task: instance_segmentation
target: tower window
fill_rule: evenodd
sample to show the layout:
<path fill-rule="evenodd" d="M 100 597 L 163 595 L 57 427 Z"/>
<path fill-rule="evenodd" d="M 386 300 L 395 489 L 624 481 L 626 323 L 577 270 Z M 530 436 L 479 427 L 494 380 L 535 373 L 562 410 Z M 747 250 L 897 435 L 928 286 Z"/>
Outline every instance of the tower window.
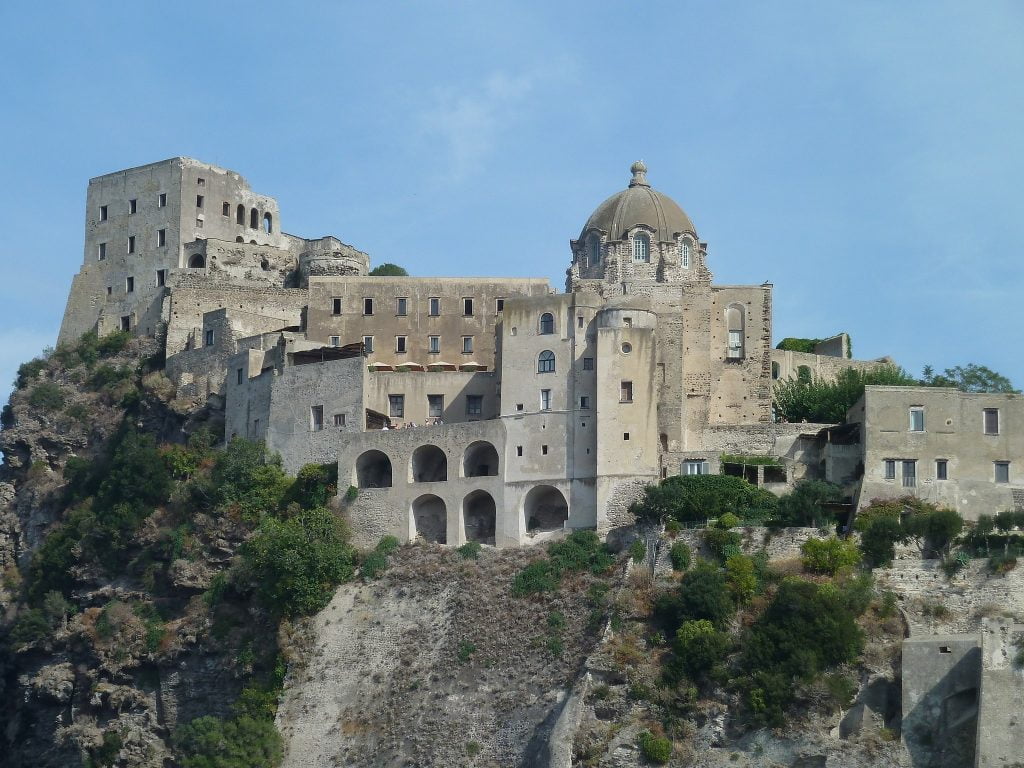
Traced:
<path fill-rule="evenodd" d="M 205 330 L 204 341 L 205 346 L 209 347 L 214 345 L 215 333 L 213 329 Z"/>
<path fill-rule="evenodd" d="M 342 298 L 338 297 L 332 297 L 332 315 L 338 315 L 342 314 Z"/>
<path fill-rule="evenodd" d="M 552 313 L 544 313 L 540 316 L 539 327 L 539 333 L 543 335 L 554 333 L 554 319 Z"/>
<path fill-rule="evenodd" d="M 408 301 L 407 297 L 398 297 L 396 301 L 396 314 L 399 316 L 406 316 L 408 312 Z"/>
<path fill-rule="evenodd" d="M 363 315 L 373 315 L 373 298 L 364 298 L 364 306 Z"/>
<path fill-rule="evenodd" d="M 463 298 L 464 308 L 463 312 L 464 316 L 473 316 L 473 298 Z"/>
<path fill-rule="evenodd" d="M 158 207 L 161 208 L 166 207 L 167 203 L 167 197 L 166 193 L 160 193 L 158 196 Z"/>
<path fill-rule="evenodd" d="M 230 217 L 230 209 L 231 207 L 229 202 L 223 202 L 222 207 L 222 215 L 225 217 Z"/>
<path fill-rule="evenodd" d="M 745 357 L 744 342 L 744 307 L 740 305 L 730 305 L 726 311 L 726 321 L 728 333 L 727 360 L 741 360 Z"/>
<path fill-rule="evenodd" d="M 597 234 L 592 234 L 587 241 L 588 246 L 587 250 L 588 266 L 594 267 L 600 265 L 601 255 L 601 243 L 600 238 Z"/>
<path fill-rule="evenodd" d="M 100 208 L 100 220 L 105 222 L 108 218 L 108 206 L 103 204 Z"/>
<path fill-rule="evenodd" d="M 501 313 L 504 308 L 504 304 L 505 298 L 496 298 L 496 313 Z"/>
<path fill-rule="evenodd" d="M 984 434 L 989 435 L 999 435 L 999 410 L 994 408 L 983 409 L 983 424 Z"/>
<path fill-rule="evenodd" d="M 130 276 L 126 278 L 126 293 L 130 293 L 134 292 L 134 277 Z"/>
<path fill-rule="evenodd" d="M 555 372 L 555 354 L 550 350 L 543 350 L 538 357 L 538 373 L 542 373 Z"/>
<path fill-rule="evenodd" d="M 620 381 L 620 403 L 631 403 L 633 400 L 633 386 L 632 381 Z"/>
<path fill-rule="evenodd" d="M 396 336 L 396 353 L 407 353 L 407 336 Z"/>
<path fill-rule="evenodd" d="M 914 432 L 923 432 L 925 429 L 925 413 L 923 407 L 912 407 L 909 411 L 909 431 Z"/>
<path fill-rule="evenodd" d="M 590 357 L 583 357 L 583 370 L 587 371 L 588 370 L 594 370 L 594 358 Z"/>
<path fill-rule="evenodd" d="M 164 287 L 166 284 L 166 269 L 161 269 L 156 271 L 157 287 Z"/>
<path fill-rule="evenodd" d="M 311 431 L 322 431 L 324 426 L 323 420 L 324 410 L 322 405 L 319 405 L 310 407 L 310 421 Z"/>
<path fill-rule="evenodd" d="M 688 240 L 682 239 L 679 244 L 680 264 L 683 268 L 689 268 L 690 264 L 690 245 Z"/>
<path fill-rule="evenodd" d="M 204 206 L 204 195 L 197 195 L 196 200 L 196 205 L 197 209 L 202 209 Z"/>
<path fill-rule="evenodd" d="M 638 233 L 632 237 L 632 253 L 634 262 L 650 262 L 650 239 L 646 234 Z"/>
<path fill-rule="evenodd" d="M 948 479 L 948 461 L 945 459 L 936 459 L 936 480 L 944 480 Z"/>
<path fill-rule="evenodd" d="M 134 235 L 128 237 L 128 253 L 131 254 L 135 253 L 135 249 L 136 239 Z"/>
<path fill-rule="evenodd" d="M 540 406 L 541 410 L 550 410 L 551 406 L 551 389 L 540 389 Z"/>
<path fill-rule="evenodd" d="M 130 199 L 128 202 L 128 214 L 135 214 L 137 211 L 137 199 Z"/>
<path fill-rule="evenodd" d="M 363 342 L 364 352 L 368 354 L 372 353 L 374 350 L 373 345 L 373 341 L 374 337 L 372 335 L 363 336 Z"/>
<path fill-rule="evenodd" d="M 164 247 L 166 244 L 166 229 L 158 229 L 157 232 L 157 247 Z"/>
<path fill-rule="evenodd" d="M 463 347 L 462 351 L 464 354 L 473 353 L 473 336 L 465 336 L 461 338 L 463 342 Z"/>
<path fill-rule="evenodd" d="M 1009 483 L 1009 476 L 1010 462 L 1006 461 L 999 461 L 994 462 L 995 478 L 995 483 Z"/>
<path fill-rule="evenodd" d="M 106 259 L 106 243 L 99 243 L 97 251 L 97 259 L 101 261 Z"/>

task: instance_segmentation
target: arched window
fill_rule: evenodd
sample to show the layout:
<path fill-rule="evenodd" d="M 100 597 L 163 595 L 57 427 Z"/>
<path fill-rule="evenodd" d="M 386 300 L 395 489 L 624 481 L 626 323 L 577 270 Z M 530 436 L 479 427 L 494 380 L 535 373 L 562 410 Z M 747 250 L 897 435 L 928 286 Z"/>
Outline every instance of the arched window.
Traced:
<path fill-rule="evenodd" d="M 600 236 L 593 234 L 588 238 L 587 245 L 588 266 L 596 266 L 600 264 L 601 258 L 601 245 Z"/>
<path fill-rule="evenodd" d="M 679 248 L 680 264 L 683 268 L 689 268 L 690 264 L 690 241 L 684 238 L 680 240 Z"/>
<path fill-rule="evenodd" d="M 245 222 L 245 209 L 244 205 L 240 204 L 236 208 L 236 223 L 241 226 L 244 226 Z"/>
<path fill-rule="evenodd" d="M 555 354 L 550 350 L 543 350 L 538 357 L 538 373 L 555 372 Z"/>
<path fill-rule="evenodd" d="M 726 309 L 726 320 L 728 333 L 727 360 L 739 360 L 744 358 L 744 306 L 739 304 L 733 304 Z"/>
<path fill-rule="evenodd" d="M 201 254 L 193 254 L 190 258 L 188 264 L 188 268 L 205 268 L 205 257 Z"/>
<path fill-rule="evenodd" d="M 265 233 L 269 234 L 273 232 L 272 214 L 268 212 L 263 215 L 263 228 Z"/>
<path fill-rule="evenodd" d="M 633 262 L 650 262 L 650 239 L 647 234 L 639 233 L 632 237 Z"/>
<path fill-rule="evenodd" d="M 540 316 L 539 329 L 540 334 L 554 334 L 554 319 L 552 313 L 544 313 Z"/>
<path fill-rule="evenodd" d="M 250 223 L 249 225 L 251 229 L 259 229 L 259 212 L 256 208 L 252 208 L 250 212 Z"/>
<path fill-rule="evenodd" d="M 240 236 L 237 236 L 235 242 L 238 243 L 244 243 L 244 238 Z"/>

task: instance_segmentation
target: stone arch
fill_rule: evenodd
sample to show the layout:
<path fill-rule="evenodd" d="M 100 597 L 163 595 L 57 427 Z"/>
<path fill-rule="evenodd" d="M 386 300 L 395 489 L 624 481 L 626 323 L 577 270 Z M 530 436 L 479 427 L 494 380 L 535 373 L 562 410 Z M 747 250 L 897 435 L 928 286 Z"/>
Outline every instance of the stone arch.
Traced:
<path fill-rule="evenodd" d="M 246 210 L 244 204 L 238 204 L 236 211 L 236 223 L 239 225 L 244 226 L 245 220 L 245 214 Z"/>
<path fill-rule="evenodd" d="M 447 510 L 444 501 L 439 497 L 433 494 L 423 494 L 412 503 L 411 512 L 416 535 L 422 537 L 425 541 L 443 544 L 447 543 Z"/>
<path fill-rule="evenodd" d="M 474 477 L 495 476 L 499 475 L 499 456 L 497 450 L 489 441 L 476 441 L 467 446 L 463 456 L 463 477 Z"/>
<path fill-rule="evenodd" d="M 194 254 L 189 258 L 188 265 L 189 268 L 205 268 L 205 257 L 201 254 Z"/>
<path fill-rule="evenodd" d="M 252 229 L 258 229 L 260 219 L 259 212 L 257 208 L 252 208 L 250 212 L 250 216 L 249 227 Z"/>
<path fill-rule="evenodd" d="M 443 450 L 431 443 L 417 447 L 411 456 L 411 474 L 413 482 L 439 482 L 447 480 L 447 457 Z"/>
<path fill-rule="evenodd" d="M 357 488 L 383 488 L 392 487 L 393 474 L 391 460 L 386 454 L 379 450 L 373 449 L 364 452 L 357 458 L 355 467 L 356 483 Z"/>
<path fill-rule="evenodd" d="M 523 507 L 527 531 L 549 531 L 562 529 L 568 518 L 568 504 L 562 492 L 553 486 L 545 485 L 534 486 L 526 495 Z"/>
<path fill-rule="evenodd" d="M 263 216 L 263 231 L 268 234 L 271 234 L 273 231 L 273 218 L 271 213 L 267 212 Z"/>
<path fill-rule="evenodd" d="M 741 304 L 735 303 L 729 305 L 726 310 L 726 321 L 728 337 L 727 346 L 727 360 L 742 360 L 745 356 L 745 307 Z"/>
<path fill-rule="evenodd" d="M 235 242 L 238 243 L 244 243 L 244 238 L 241 236 L 237 236 Z"/>
<path fill-rule="evenodd" d="M 463 518 L 466 541 L 478 541 L 483 544 L 495 545 L 496 517 L 496 506 L 494 498 L 488 492 L 481 490 L 476 490 L 467 495 L 463 501 Z"/>

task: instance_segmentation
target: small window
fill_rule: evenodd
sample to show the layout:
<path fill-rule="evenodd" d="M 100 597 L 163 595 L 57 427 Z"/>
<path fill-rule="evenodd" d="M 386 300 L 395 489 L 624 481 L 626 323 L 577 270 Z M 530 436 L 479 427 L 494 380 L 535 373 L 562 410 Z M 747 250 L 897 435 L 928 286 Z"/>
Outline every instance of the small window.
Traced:
<path fill-rule="evenodd" d="M 195 219 L 195 224 L 196 228 L 203 228 L 204 224 L 204 222 L 203 218 L 199 217 Z"/>
<path fill-rule="evenodd" d="M 130 276 L 126 278 L 126 293 L 130 293 L 134 292 L 134 277 Z"/>
<path fill-rule="evenodd" d="M 590 408 L 590 396 L 580 396 L 580 408 L 585 410 Z"/>
<path fill-rule="evenodd" d="M 161 269 L 156 271 L 156 283 L 157 287 L 164 287 L 166 284 L 166 269 Z"/>
<path fill-rule="evenodd" d="M 542 444 L 542 454 L 547 456 L 548 452 L 548 445 L 544 444 L 543 446 Z"/>
<path fill-rule="evenodd" d="M 323 418 L 324 410 L 322 405 L 319 405 L 310 407 L 310 421 L 311 431 L 322 431 L 324 426 Z"/>
<path fill-rule="evenodd" d="M 709 474 L 709 463 L 707 460 L 699 459 L 684 460 L 683 471 L 684 475 L 704 475 Z"/>
<path fill-rule="evenodd" d="M 330 346 L 335 347 L 340 347 L 340 336 L 330 336 L 329 339 Z"/>
<path fill-rule="evenodd" d="M 996 483 L 1009 483 L 1009 478 L 1010 462 L 1006 461 L 999 461 L 994 462 L 995 480 Z"/>
<path fill-rule="evenodd" d="M 98 243 L 97 256 L 99 261 L 105 260 L 106 256 L 106 243 Z"/>
<path fill-rule="evenodd" d="M 473 298 L 463 298 L 463 316 L 473 316 Z"/>
<path fill-rule="evenodd" d="M 433 298 L 429 298 L 429 316 L 440 316 L 440 299 L 436 297 L 431 297 Z"/>
<path fill-rule="evenodd" d="M 434 354 L 440 353 L 440 336 L 428 336 L 428 352 Z"/>
<path fill-rule="evenodd" d="M 273 234 L 273 221 L 272 214 L 266 211 L 263 216 L 263 230 L 265 234 Z"/>
<path fill-rule="evenodd" d="M 373 298 L 364 298 L 364 307 L 363 314 L 367 316 L 373 315 L 374 311 L 373 302 Z"/>
<path fill-rule="evenodd" d="M 161 208 L 166 207 L 167 203 L 167 197 L 166 193 L 160 193 L 158 196 L 158 207 Z"/>
<path fill-rule="evenodd" d="M 468 354 L 473 352 L 473 336 L 463 336 L 462 339 L 462 350 L 463 354 Z"/>
<path fill-rule="evenodd" d="M 396 353 L 407 353 L 407 336 L 396 336 Z"/>
<path fill-rule="evenodd" d="M 594 358 L 590 357 L 583 357 L 583 370 L 594 370 Z"/>
<path fill-rule="evenodd" d="M 128 254 L 135 254 L 136 244 L 136 237 L 133 235 L 128 237 Z"/>
<path fill-rule="evenodd" d="M 364 352 L 368 354 L 372 353 L 374 351 L 373 347 L 373 343 L 374 337 L 371 335 L 363 336 L 363 342 Z"/>
<path fill-rule="evenodd" d="M 780 375 L 780 366 L 778 362 L 772 362 L 771 367 L 771 378 L 776 381 Z"/>
<path fill-rule="evenodd" d="M 397 299 L 396 314 L 399 316 L 406 316 L 408 312 L 408 299 L 405 297 L 398 297 Z"/>
<path fill-rule="evenodd" d="M 260 216 L 257 208 L 252 208 L 250 212 L 249 228 L 254 230 L 259 228 L 259 220 Z"/>
<path fill-rule="evenodd" d="M 680 251 L 680 265 L 684 268 L 689 268 L 690 264 L 690 245 L 689 241 L 681 238 L 679 247 Z"/>
<path fill-rule="evenodd" d="M 236 371 L 236 385 L 242 385 L 244 380 L 244 369 L 239 367 Z"/>
<path fill-rule="evenodd" d="M 517 403 L 516 406 L 516 411 L 523 411 L 524 409 L 524 404 L 522 403 Z"/>
<path fill-rule="evenodd" d="M 936 480 L 948 480 L 948 461 L 945 459 L 936 459 Z"/>
<path fill-rule="evenodd" d="M 625 403 L 631 403 L 633 400 L 633 386 L 631 381 L 621 381 L 620 386 L 620 402 Z"/>
<path fill-rule="evenodd" d="M 332 300 L 332 315 L 342 315 L 342 298 L 338 297 L 334 297 Z"/>
<path fill-rule="evenodd" d="M 896 475 L 896 462 L 892 459 L 886 459 L 884 462 L 884 478 L 888 480 L 894 480 Z"/>
<path fill-rule="evenodd" d="M 483 395 L 467 395 L 467 408 L 466 412 L 468 417 L 481 417 L 482 413 L 482 409 Z"/>
<path fill-rule="evenodd" d="M 989 435 L 998 435 L 1000 430 L 999 419 L 999 410 L 993 408 L 983 409 L 983 420 L 984 434 Z"/>
<path fill-rule="evenodd" d="M 106 288 L 106 292 L 108 297 L 112 295 L 112 286 L 107 286 Z"/>
<path fill-rule="evenodd" d="M 346 424 L 346 414 L 343 413 L 333 414 L 333 423 L 335 427 L 344 427 Z"/>
<path fill-rule="evenodd" d="M 624 342 L 620 348 L 622 353 L 629 355 L 632 351 L 632 346 L 629 342 Z"/>
<path fill-rule="evenodd" d="M 625 441 L 629 441 L 630 437 L 629 433 L 628 432 L 624 432 L 626 433 L 623 433 L 623 440 Z"/>
<path fill-rule="evenodd" d="M 520 445 L 516 447 L 517 454 L 518 458 L 523 456 L 523 446 Z"/>
<path fill-rule="evenodd" d="M 197 195 L 196 200 L 196 205 L 197 209 L 202 209 L 204 206 L 204 195 Z"/>
<path fill-rule="evenodd" d="M 137 199 L 130 199 L 128 202 L 128 211 L 129 215 L 137 213 Z"/>
<path fill-rule="evenodd" d="M 744 338 L 745 308 L 741 305 L 731 305 L 726 311 L 726 322 L 728 331 L 727 360 L 741 360 L 745 357 Z"/>
<path fill-rule="evenodd" d="M 120 321 L 120 330 L 127 332 L 131 330 L 131 321 L 130 316 L 121 316 Z"/>
<path fill-rule="evenodd" d="M 205 331 L 205 335 L 204 340 L 205 346 L 209 347 L 214 345 L 215 334 L 213 329 L 209 329 Z"/>
<path fill-rule="evenodd" d="M 538 373 L 542 373 L 555 372 L 555 354 L 550 350 L 543 350 L 538 357 Z"/>
<path fill-rule="evenodd" d="M 222 205 L 222 215 L 225 217 L 230 217 L 230 209 L 231 207 L 229 202 L 224 202 Z"/>
<path fill-rule="evenodd" d="M 441 394 L 430 394 L 427 396 L 428 402 L 428 415 L 430 418 L 439 419 L 443 417 L 444 403 L 444 396 Z"/>
<path fill-rule="evenodd" d="M 904 460 L 901 462 L 902 466 L 902 485 L 905 487 L 912 487 L 916 486 L 916 460 Z"/>
<path fill-rule="evenodd" d="M 157 232 L 157 247 L 164 247 L 166 244 L 166 229 L 159 229 Z"/>
<path fill-rule="evenodd" d="M 205 186 L 205 179 L 200 177 L 201 178 L 197 178 L 197 186 L 201 187 Z"/>
<path fill-rule="evenodd" d="M 540 389 L 540 406 L 541 410 L 550 410 L 551 406 L 551 389 Z"/>
<path fill-rule="evenodd" d="M 577 317 L 577 326 L 580 330 L 584 328 L 585 321 L 584 317 L 581 315 Z"/>
<path fill-rule="evenodd" d="M 650 239 L 646 234 L 638 233 L 632 239 L 632 254 L 634 262 L 650 262 Z"/>
<path fill-rule="evenodd" d="M 100 220 L 105 222 L 108 218 L 108 206 L 103 204 L 100 208 Z"/>
<path fill-rule="evenodd" d="M 587 245 L 587 250 L 588 266 L 594 267 L 599 265 L 601 260 L 601 245 L 600 236 L 593 234 L 588 238 Z"/>
<path fill-rule="evenodd" d="M 503 312 L 505 299 L 503 298 L 496 298 L 496 313 L 500 313 Z"/>
<path fill-rule="evenodd" d="M 404 394 L 388 395 L 389 407 L 389 416 L 393 418 L 404 418 Z"/>
<path fill-rule="evenodd" d="M 245 220 L 245 206 L 242 204 L 238 204 L 236 211 L 236 224 L 240 226 L 244 226 Z"/>
<path fill-rule="evenodd" d="M 924 407 L 911 407 L 909 411 L 909 431 L 916 432 L 922 432 L 925 430 Z"/>
<path fill-rule="evenodd" d="M 624 317 L 623 320 L 623 326 L 626 328 L 631 328 L 633 323 L 633 321 L 631 317 Z"/>
<path fill-rule="evenodd" d="M 554 319 L 552 313 L 544 313 L 540 316 L 539 327 L 539 334 L 554 334 Z"/>

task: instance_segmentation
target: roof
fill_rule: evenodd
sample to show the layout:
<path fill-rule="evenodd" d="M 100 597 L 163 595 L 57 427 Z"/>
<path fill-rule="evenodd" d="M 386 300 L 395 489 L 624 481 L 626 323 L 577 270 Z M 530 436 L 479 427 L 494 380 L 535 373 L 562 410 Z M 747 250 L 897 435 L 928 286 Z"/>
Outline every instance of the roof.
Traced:
<path fill-rule="evenodd" d="M 594 229 L 606 232 L 609 239 L 623 240 L 629 230 L 638 225 L 645 225 L 655 230 L 655 238 L 659 241 L 672 242 L 681 232 L 690 232 L 696 235 L 694 227 L 689 217 L 674 200 L 651 187 L 646 178 L 646 167 L 641 161 L 631 166 L 632 178 L 628 187 L 612 196 L 599 205 L 583 227 L 581 238 L 589 231 Z"/>

